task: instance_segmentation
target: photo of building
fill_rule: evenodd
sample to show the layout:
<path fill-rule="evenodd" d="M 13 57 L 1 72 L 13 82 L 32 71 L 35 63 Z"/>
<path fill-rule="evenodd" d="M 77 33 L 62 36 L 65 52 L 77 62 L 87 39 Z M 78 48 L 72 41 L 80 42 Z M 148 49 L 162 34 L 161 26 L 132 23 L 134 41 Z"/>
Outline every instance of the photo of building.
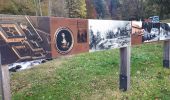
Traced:
<path fill-rule="evenodd" d="M 40 17 L 22 16 L 2 16 L 0 19 L 0 46 L 2 57 L 2 64 L 7 64 L 16 62 L 20 62 L 25 61 L 39 59 L 47 58 L 51 58 L 50 40 L 49 19 L 48 17 Z"/>
<path fill-rule="evenodd" d="M 143 36 L 142 22 L 140 21 L 132 21 L 132 27 L 131 40 L 131 44 L 133 45 L 137 45 L 142 44 L 142 34 Z"/>

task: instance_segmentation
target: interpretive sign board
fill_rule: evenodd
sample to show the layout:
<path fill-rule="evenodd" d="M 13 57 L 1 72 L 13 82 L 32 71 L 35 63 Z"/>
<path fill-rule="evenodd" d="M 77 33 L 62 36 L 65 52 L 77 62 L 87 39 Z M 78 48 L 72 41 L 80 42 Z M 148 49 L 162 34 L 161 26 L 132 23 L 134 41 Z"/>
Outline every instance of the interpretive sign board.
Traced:
<path fill-rule="evenodd" d="M 70 55 L 82 53 L 87 52 L 91 52 L 111 49 L 116 48 L 120 48 L 120 89 L 125 91 L 130 88 L 130 71 L 131 45 L 142 44 L 142 43 L 153 42 L 164 40 L 164 53 L 163 66 L 169 69 L 170 65 L 170 23 L 162 23 L 135 21 L 129 21 L 107 20 L 82 19 L 74 18 L 66 18 L 48 17 L 26 16 L 12 16 L 6 15 L 8 16 L 1 16 L 0 19 L 0 73 L 1 81 L 0 79 L 2 94 L 2 98 L 10 98 L 10 87 L 9 82 L 8 68 L 6 64 L 9 64 L 17 62 L 23 62 L 31 60 L 41 59 L 56 58 L 60 56 Z"/>

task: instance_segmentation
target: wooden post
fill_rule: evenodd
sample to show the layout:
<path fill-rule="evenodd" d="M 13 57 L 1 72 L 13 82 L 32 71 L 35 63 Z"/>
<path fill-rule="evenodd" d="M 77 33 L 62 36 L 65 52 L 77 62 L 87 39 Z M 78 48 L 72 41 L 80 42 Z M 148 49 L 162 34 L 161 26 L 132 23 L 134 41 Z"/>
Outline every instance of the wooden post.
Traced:
<path fill-rule="evenodd" d="M 131 51 L 131 47 L 129 45 L 128 47 L 120 48 L 120 59 L 121 57 L 120 62 L 120 78 L 119 89 L 125 91 L 129 90 L 130 88 L 130 59 L 131 55 L 129 54 L 131 54 L 130 49 Z"/>
<path fill-rule="evenodd" d="M 1 62 L 1 50 L 0 52 L 0 97 L 1 99 L 0 100 L 3 100 L 3 87 L 2 82 L 3 84 L 2 79 L 2 72 L 1 65 L 2 67 Z"/>
<path fill-rule="evenodd" d="M 0 83 L 1 95 L 0 93 L 2 100 L 11 100 L 10 89 L 10 83 L 9 82 L 10 78 L 9 73 L 8 66 L 2 66 L 1 63 L 1 51 L 0 54 Z"/>
<path fill-rule="evenodd" d="M 164 47 L 163 60 L 163 67 L 168 68 L 170 68 L 170 40 L 166 41 L 164 41 Z"/>
<path fill-rule="evenodd" d="M 2 81 L 2 76 L 1 63 L 1 51 L 0 53 L 0 100 L 2 100 L 3 96 L 2 98 L 3 94 Z"/>

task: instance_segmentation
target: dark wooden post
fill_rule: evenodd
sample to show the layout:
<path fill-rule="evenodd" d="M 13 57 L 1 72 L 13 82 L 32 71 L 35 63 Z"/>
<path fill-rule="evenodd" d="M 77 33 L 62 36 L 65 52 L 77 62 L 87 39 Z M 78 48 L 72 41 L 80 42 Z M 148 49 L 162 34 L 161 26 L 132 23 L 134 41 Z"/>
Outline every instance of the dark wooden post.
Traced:
<path fill-rule="evenodd" d="M 164 47 L 163 60 L 163 66 L 166 68 L 170 68 L 170 40 L 166 41 L 164 41 Z"/>
<path fill-rule="evenodd" d="M 1 63 L 1 51 L 0 54 L 0 83 L 1 95 L 0 93 L 2 100 L 11 100 L 10 89 L 10 83 L 9 82 L 10 78 L 9 73 L 8 66 L 2 66 Z"/>
<path fill-rule="evenodd" d="M 120 48 L 120 59 L 121 57 L 120 62 L 120 81 L 119 85 L 120 85 L 119 89 L 124 91 L 128 91 L 126 90 L 130 89 L 130 63 L 131 51 L 130 53 L 131 48 L 129 45 L 128 47 Z"/>

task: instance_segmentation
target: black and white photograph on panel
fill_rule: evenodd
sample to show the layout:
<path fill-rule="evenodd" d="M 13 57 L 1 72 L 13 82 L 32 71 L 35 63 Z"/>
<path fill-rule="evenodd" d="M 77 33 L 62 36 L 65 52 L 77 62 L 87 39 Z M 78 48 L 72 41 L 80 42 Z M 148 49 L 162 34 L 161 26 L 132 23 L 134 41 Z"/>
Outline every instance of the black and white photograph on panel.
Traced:
<path fill-rule="evenodd" d="M 143 35 L 142 36 L 142 42 L 150 42 L 159 41 L 160 39 L 160 23 L 145 22 L 142 22 Z"/>
<path fill-rule="evenodd" d="M 104 50 L 116 48 L 120 48 L 125 47 L 131 45 L 131 35 L 130 37 L 131 29 L 131 22 L 129 21 L 122 21 L 106 20 L 91 20 L 93 19 L 89 20 L 89 26 L 88 24 L 89 30 L 89 42 L 90 52 L 102 50 Z"/>
<path fill-rule="evenodd" d="M 170 39 L 170 23 L 161 23 L 160 26 L 160 40 L 166 40 Z"/>

